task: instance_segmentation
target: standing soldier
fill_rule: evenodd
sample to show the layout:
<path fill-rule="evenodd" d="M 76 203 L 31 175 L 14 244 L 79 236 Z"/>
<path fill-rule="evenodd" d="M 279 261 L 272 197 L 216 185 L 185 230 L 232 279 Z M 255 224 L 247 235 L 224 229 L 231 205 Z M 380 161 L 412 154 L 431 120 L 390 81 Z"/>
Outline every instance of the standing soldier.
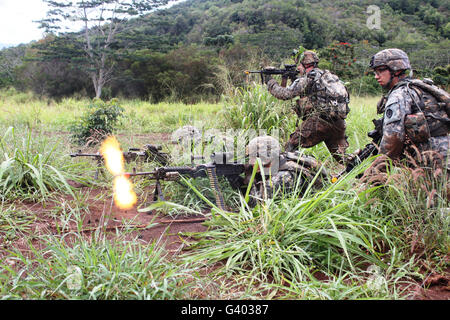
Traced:
<path fill-rule="evenodd" d="M 450 139 L 449 135 L 450 125 L 450 95 L 443 90 L 433 85 L 431 80 L 427 79 L 423 81 L 411 78 L 406 75 L 406 71 L 411 68 L 409 58 L 403 50 L 393 48 L 380 51 L 371 58 L 370 65 L 375 74 L 375 78 L 382 87 L 389 92 L 378 102 L 377 113 L 383 113 L 382 137 L 379 147 L 379 152 L 393 160 L 400 159 L 407 152 L 413 156 L 415 151 L 422 154 L 426 151 L 432 154 L 433 162 L 449 169 L 448 153 L 450 149 Z M 366 175 L 370 175 L 371 170 L 378 166 L 373 166 L 367 170 Z M 381 157 L 381 163 L 384 163 Z"/>
<path fill-rule="evenodd" d="M 278 99 L 287 100 L 296 97 L 301 97 L 297 102 L 296 113 L 303 121 L 291 136 L 286 146 L 286 151 L 294 151 L 300 146 L 306 148 L 312 147 L 323 141 L 334 158 L 340 162 L 343 162 L 343 157 L 348 146 L 347 138 L 345 134 L 346 125 L 345 120 L 349 111 L 349 95 L 347 90 L 342 82 L 338 77 L 327 70 L 322 70 L 317 67 L 319 60 L 315 52 L 311 51 L 306 51 L 297 59 L 300 63 L 299 67 L 305 73 L 298 78 L 288 87 L 284 87 L 280 85 L 269 75 L 265 75 L 264 80 L 268 87 L 269 92 Z"/>

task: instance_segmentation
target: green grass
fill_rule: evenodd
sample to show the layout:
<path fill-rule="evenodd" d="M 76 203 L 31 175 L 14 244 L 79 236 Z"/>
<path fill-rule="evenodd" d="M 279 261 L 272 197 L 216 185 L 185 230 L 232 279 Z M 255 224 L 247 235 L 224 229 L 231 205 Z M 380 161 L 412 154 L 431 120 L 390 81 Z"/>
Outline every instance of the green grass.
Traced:
<path fill-rule="evenodd" d="M 0 298 L 5 299 L 91 299 L 96 300 L 137 299 L 172 299 L 183 298 L 188 287 L 184 282 L 187 276 L 187 271 L 172 263 L 160 263 L 165 258 L 162 249 L 157 247 L 156 243 L 145 245 L 140 244 L 137 240 L 126 240 L 119 235 L 115 241 L 108 240 L 98 232 L 89 240 L 85 240 L 81 234 L 73 233 L 60 236 L 42 236 L 42 248 L 35 247 L 29 240 L 27 246 L 28 254 L 24 254 L 18 250 L 11 250 L 9 256 L 4 259 L 0 265 Z"/>
<path fill-rule="evenodd" d="M 62 163 L 55 160 L 55 152 L 57 144 L 52 143 L 45 137 L 32 137 L 32 131 L 27 129 L 27 133 L 21 132 L 16 132 L 15 127 L 9 127 L 0 140 L 1 157 L 0 158 L 0 195 L 2 200 L 9 199 L 16 199 L 45 200 L 51 192 L 60 192 L 73 195 L 72 189 L 67 182 L 68 179 L 79 180 L 84 180 L 73 172 L 75 165 L 70 163 Z"/>
<path fill-rule="evenodd" d="M 0 123 L 17 126 L 24 125 L 34 128 L 43 127 L 50 131 L 57 130 L 65 131 L 74 120 L 81 117 L 88 108 L 92 101 L 88 99 L 80 99 L 66 98 L 58 102 L 51 100 L 47 101 L 35 98 L 30 94 L 2 90 L 0 96 Z M 210 123 L 209 119 L 219 113 L 222 105 L 209 103 L 200 103 L 193 105 L 188 105 L 181 103 L 161 103 L 155 104 L 140 100 L 120 100 L 120 104 L 125 110 L 125 117 L 119 131 L 129 132 L 130 128 L 135 132 L 143 133 L 166 132 L 172 132 L 183 125 L 196 123 L 200 123 L 207 128 L 215 127 L 215 123 Z"/>
<path fill-rule="evenodd" d="M 373 189 L 358 194 L 352 189 L 350 181 L 354 178 L 354 173 L 316 193 L 311 187 L 304 193 L 300 194 L 298 190 L 290 194 L 283 194 L 274 199 L 269 199 L 254 208 L 249 208 L 243 198 L 239 212 L 217 212 L 206 224 L 212 228 L 202 235 L 195 252 L 187 257 L 187 261 L 199 261 L 206 260 L 210 262 L 226 261 L 225 272 L 241 272 L 247 269 L 255 277 L 265 281 L 269 275 L 278 282 L 286 278 L 293 280 L 304 280 L 312 268 L 316 267 L 330 272 L 343 271 L 355 271 L 361 265 L 372 263 L 386 268 L 378 242 L 384 239 L 389 247 L 393 243 L 387 234 L 385 218 L 371 212 L 365 204 Z"/>
<path fill-rule="evenodd" d="M 116 231 L 115 240 L 107 240 L 98 232 L 89 239 L 83 236 L 76 230 L 69 234 L 61 232 L 71 223 L 81 229 L 81 217 L 88 211 L 87 194 L 68 188 L 65 181 L 70 178 L 89 183 L 97 163 L 84 159 L 71 159 L 68 155 L 76 146 L 72 145 L 67 134 L 57 135 L 52 133 L 67 130 L 70 123 L 86 111 L 89 100 L 65 99 L 58 103 L 39 100 L 27 94 L 5 91 L 0 100 L 0 124 L 2 143 L 0 188 L 3 196 L 0 218 L 0 234 L 10 245 L 19 239 L 25 239 L 27 254 L 13 246 L 3 253 L 0 269 L 0 299 L 187 299 L 192 298 L 233 299 L 404 299 L 409 284 L 424 277 L 418 273 L 420 258 L 440 271 L 445 270 L 445 256 L 450 248 L 445 180 L 443 176 L 421 178 L 406 168 L 398 168 L 392 171 L 385 187 L 369 187 L 356 179 L 357 170 L 333 184 L 326 183 L 320 190 L 311 188 L 304 194 L 279 194 L 277 198 L 251 208 L 247 206 L 245 200 L 222 181 L 221 185 L 227 203 L 234 208 L 234 212 L 224 212 L 214 207 L 214 197 L 207 179 L 188 180 L 189 187 L 182 187 L 172 182 L 165 182 L 165 193 L 177 206 L 159 206 L 161 214 L 180 215 L 213 207 L 206 232 L 192 235 L 200 240 L 178 261 L 169 260 L 156 244 L 143 244 L 130 236 L 129 231 Z M 247 104 L 225 105 L 234 100 L 230 97 L 217 104 L 150 103 L 136 100 L 120 101 L 126 115 L 119 128 L 121 147 L 138 146 L 138 134 L 168 133 L 186 124 L 222 130 L 233 127 L 229 121 L 238 121 L 239 112 L 252 113 L 252 108 L 265 107 L 261 115 L 273 104 L 253 104 L 251 97 Z M 348 152 L 361 148 L 370 140 L 366 133 L 374 128 L 371 120 L 378 117 L 375 112 L 378 97 L 355 97 L 351 98 L 351 111 L 347 118 Z M 57 202 L 56 206 L 46 213 L 54 220 L 58 230 L 57 236 L 34 235 L 30 226 L 36 218 L 32 213 L 18 209 L 19 198 Z M 323 162 L 330 173 L 342 170 L 331 157 L 323 143 L 305 151 Z M 287 133 L 293 130 L 290 103 L 277 103 L 276 109 L 291 117 L 287 123 L 282 117 L 266 118 L 269 127 L 282 126 Z M 66 285 L 72 281 L 73 270 L 81 270 L 83 281 L 81 289 L 73 291 Z M 144 189 L 149 182 L 138 182 L 137 189 L 141 208 L 149 196 Z M 110 185 L 108 174 L 96 184 L 105 187 Z M 58 195 L 72 193 L 73 200 L 61 200 Z M 225 114 L 230 107 L 235 112 L 230 119 Z M 152 168 L 154 164 L 142 165 L 143 170 Z M 264 101 L 271 98 L 259 92 Z M 359 170 L 370 164 L 371 160 L 361 166 Z"/>
<path fill-rule="evenodd" d="M 31 232 L 31 225 L 37 220 L 36 215 L 32 212 L 28 210 L 22 210 L 17 208 L 14 204 L 10 204 L 2 203 L 0 206 L 0 237 L 2 240 L 2 245 L 10 245 L 14 241 L 20 238 L 24 237 Z"/>

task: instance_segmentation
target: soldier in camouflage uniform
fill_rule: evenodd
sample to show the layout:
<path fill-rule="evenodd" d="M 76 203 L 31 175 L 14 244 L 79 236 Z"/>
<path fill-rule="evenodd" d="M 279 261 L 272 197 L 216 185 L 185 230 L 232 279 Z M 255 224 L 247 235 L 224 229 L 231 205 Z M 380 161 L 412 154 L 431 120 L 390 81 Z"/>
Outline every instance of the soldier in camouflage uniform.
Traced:
<path fill-rule="evenodd" d="M 320 171 L 320 176 L 324 178 L 327 174 L 325 170 L 316 159 L 303 155 L 298 152 L 287 152 L 281 153 L 279 143 L 275 138 L 268 136 L 257 137 L 251 140 L 246 149 L 246 154 L 249 158 L 249 165 L 254 166 L 258 158 L 261 160 L 262 168 L 259 168 L 259 173 L 252 187 L 251 193 L 252 197 L 258 199 L 271 198 L 277 190 L 292 191 L 296 189 L 297 183 L 300 189 L 307 186 L 309 182 L 313 181 L 315 174 Z M 316 179 L 315 186 L 321 186 L 320 179 Z M 248 184 L 250 176 L 248 174 L 245 179 L 245 184 Z M 262 175 L 265 176 L 266 183 L 263 182 Z"/>
<path fill-rule="evenodd" d="M 296 112 L 299 117 L 303 120 L 301 124 L 291 136 L 289 141 L 286 146 L 286 151 L 294 151 L 300 146 L 306 148 L 312 147 L 323 141 L 335 159 L 341 162 L 348 146 L 347 138 L 345 134 L 346 126 L 345 119 L 349 110 L 348 106 L 349 100 L 349 95 L 343 84 L 337 77 L 326 70 L 322 70 L 317 67 L 319 60 L 315 52 L 311 51 L 305 51 L 299 59 L 301 69 L 304 70 L 304 74 L 300 73 L 300 77 L 295 80 L 289 87 L 280 86 L 270 75 L 265 76 L 265 83 L 267 84 L 269 92 L 278 99 L 287 100 L 300 97 L 297 101 Z"/>
<path fill-rule="evenodd" d="M 382 138 L 379 147 L 380 153 L 394 160 L 399 159 L 407 153 L 412 154 L 417 151 L 422 154 L 426 151 L 433 153 L 435 162 L 449 169 L 448 153 L 450 149 L 450 140 L 449 133 L 450 127 L 449 118 L 446 110 L 449 106 L 449 96 L 445 91 L 434 86 L 428 81 L 414 80 L 406 75 L 406 70 L 411 69 L 409 58 L 405 52 L 399 49 L 387 49 L 379 52 L 371 58 L 370 67 L 375 71 L 375 78 L 382 87 L 389 92 L 378 102 L 377 113 L 383 113 Z M 440 103 L 430 92 L 434 91 L 442 96 L 444 103 Z M 370 174 L 370 167 L 365 175 Z M 428 87 L 431 91 L 423 90 Z"/>

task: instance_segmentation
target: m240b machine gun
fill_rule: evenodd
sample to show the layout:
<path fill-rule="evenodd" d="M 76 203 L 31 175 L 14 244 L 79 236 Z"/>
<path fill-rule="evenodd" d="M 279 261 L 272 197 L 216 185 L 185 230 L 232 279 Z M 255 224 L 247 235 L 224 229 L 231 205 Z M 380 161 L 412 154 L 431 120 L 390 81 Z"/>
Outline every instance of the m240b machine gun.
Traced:
<path fill-rule="evenodd" d="M 126 162 L 128 163 L 132 161 L 140 160 L 148 162 L 153 161 L 158 163 L 163 166 L 167 165 L 170 160 L 170 155 L 167 153 L 161 152 L 162 147 L 149 144 L 146 144 L 143 149 L 137 148 L 131 148 L 127 151 L 123 152 L 123 156 Z M 94 177 L 97 181 L 98 177 L 98 173 L 101 172 L 103 173 L 103 157 L 99 152 L 95 153 L 82 153 L 80 149 L 77 153 L 70 154 L 71 157 L 86 157 L 95 158 L 97 162 L 97 169 Z"/>
<path fill-rule="evenodd" d="M 194 166 L 160 167 L 148 172 L 136 172 L 136 171 L 124 173 L 125 177 L 134 177 L 141 176 L 151 180 L 156 180 L 155 190 L 154 192 L 153 201 L 160 200 L 164 200 L 164 198 L 161 186 L 160 181 L 178 181 L 181 176 L 185 176 L 194 178 L 203 177 L 208 177 L 210 182 L 211 187 L 214 192 L 216 199 L 216 204 L 220 209 L 225 210 L 224 200 L 218 182 L 218 176 L 223 176 L 227 178 L 233 188 L 239 189 L 243 185 L 244 178 L 241 174 L 246 171 L 247 165 L 230 160 L 232 155 L 230 153 L 221 152 L 211 154 L 211 162 Z"/>

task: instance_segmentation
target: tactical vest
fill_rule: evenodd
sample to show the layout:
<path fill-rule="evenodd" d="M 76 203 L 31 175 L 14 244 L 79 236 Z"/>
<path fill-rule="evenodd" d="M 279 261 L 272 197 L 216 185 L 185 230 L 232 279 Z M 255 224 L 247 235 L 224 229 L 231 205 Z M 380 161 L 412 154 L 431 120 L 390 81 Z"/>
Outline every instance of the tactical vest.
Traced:
<path fill-rule="evenodd" d="M 450 120 L 448 112 L 450 105 L 450 96 L 444 90 L 440 89 L 427 80 L 423 81 L 416 79 L 404 81 L 413 102 L 412 114 L 405 117 L 405 131 L 412 141 L 416 143 L 425 142 L 431 137 L 443 136 L 450 132 Z M 419 98 L 419 100 L 415 99 L 410 90 L 414 90 Z"/>
<path fill-rule="evenodd" d="M 406 85 L 409 96 L 413 102 L 412 107 L 412 113 L 406 116 L 404 121 L 405 131 L 410 140 L 415 143 L 427 142 L 430 137 L 444 136 L 450 132 L 450 95 L 443 90 L 433 85 L 431 80 L 427 80 L 423 81 L 418 79 L 403 79 L 390 91 Z M 384 96 L 377 106 L 377 112 L 380 113 L 384 112 L 384 108 L 387 100 Z M 413 89 L 417 96 L 411 93 Z"/>
<path fill-rule="evenodd" d="M 350 110 L 348 106 L 350 100 L 350 96 L 344 84 L 338 77 L 327 70 L 322 70 L 317 68 L 309 72 L 307 76 L 309 81 L 306 89 L 306 93 L 310 98 L 311 103 L 316 107 L 321 116 L 329 119 L 338 118 L 345 119 Z"/>

